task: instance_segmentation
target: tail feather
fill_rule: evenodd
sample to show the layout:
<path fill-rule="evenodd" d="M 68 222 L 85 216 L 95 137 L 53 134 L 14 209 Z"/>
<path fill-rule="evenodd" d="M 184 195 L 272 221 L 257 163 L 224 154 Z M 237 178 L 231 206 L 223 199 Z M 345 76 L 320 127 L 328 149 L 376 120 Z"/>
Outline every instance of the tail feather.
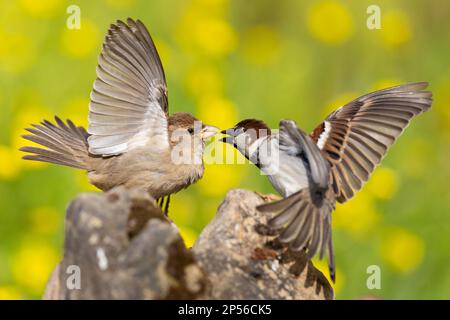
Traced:
<path fill-rule="evenodd" d="M 332 241 L 331 234 L 328 240 L 328 265 L 329 269 L 330 277 L 333 283 L 335 283 L 336 279 L 335 267 L 334 254 Z"/>
<path fill-rule="evenodd" d="M 277 214 L 268 223 L 269 227 L 279 232 L 279 241 L 290 244 L 290 249 L 294 251 L 307 250 L 307 254 L 310 259 L 318 252 L 321 260 L 328 250 L 328 260 L 330 276 L 334 282 L 335 277 L 331 230 L 331 212 L 334 206 L 334 197 L 328 192 L 319 205 L 313 199 L 309 188 L 305 188 L 279 201 L 261 205 L 257 207 L 258 211 L 263 212 L 272 212 Z"/>
<path fill-rule="evenodd" d="M 24 155 L 23 159 L 28 160 L 46 162 L 82 169 L 90 170 L 89 162 L 90 156 L 89 156 L 87 139 L 89 135 L 84 128 L 75 126 L 72 121 L 68 120 L 66 125 L 60 118 L 55 116 L 56 125 L 47 120 L 42 121 L 39 125 L 33 124 L 33 128 L 27 128 L 28 133 L 32 133 L 21 136 L 25 139 L 38 144 L 46 148 L 27 146 L 20 148 L 21 151 L 26 152 L 31 154 Z"/>

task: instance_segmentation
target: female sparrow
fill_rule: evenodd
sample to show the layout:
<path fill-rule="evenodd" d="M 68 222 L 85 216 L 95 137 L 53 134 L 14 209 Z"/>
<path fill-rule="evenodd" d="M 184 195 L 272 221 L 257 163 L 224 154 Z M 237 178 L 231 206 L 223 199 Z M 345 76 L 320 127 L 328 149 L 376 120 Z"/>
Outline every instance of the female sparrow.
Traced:
<path fill-rule="evenodd" d="M 130 188 L 142 188 L 156 199 L 167 197 L 165 210 L 167 214 L 169 196 L 195 182 L 202 177 L 204 170 L 202 158 L 205 140 L 218 132 L 217 128 L 201 124 L 196 118 L 189 113 L 180 112 L 169 115 L 167 89 L 163 67 L 153 41 L 148 31 L 141 21 L 128 18 L 126 23 L 119 21 L 111 25 L 103 44 L 102 50 L 98 59 L 97 78 L 94 83 L 89 106 L 89 125 L 87 131 L 83 128 L 75 126 L 69 119 L 66 123 L 55 116 L 56 125 L 46 120 L 26 130 L 32 134 L 23 137 L 44 147 L 40 148 L 27 146 L 20 149 L 25 152 L 32 153 L 22 158 L 29 160 L 48 162 L 86 170 L 91 183 L 102 190 L 107 190 L 120 185 Z"/>

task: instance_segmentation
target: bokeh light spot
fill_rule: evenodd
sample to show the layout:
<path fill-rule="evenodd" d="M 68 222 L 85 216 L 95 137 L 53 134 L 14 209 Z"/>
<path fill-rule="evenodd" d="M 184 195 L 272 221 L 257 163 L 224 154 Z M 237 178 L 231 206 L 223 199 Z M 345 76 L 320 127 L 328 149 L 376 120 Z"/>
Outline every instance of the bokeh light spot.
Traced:
<path fill-rule="evenodd" d="M 346 6 L 339 1 L 333 0 L 323 0 L 325 1 L 320 1 L 312 5 L 308 12 L 307 23 L 308 28 L 313 37 L 326 44 L 335 45 L 343 43 L 349 39 L 353 32 L 353 24 L 352 17 Z"/>
<path fill-rule="evenodd" d="M 23 242 L 14 255 L 11 260 L 11 270 L 16 283 L 26 288 L 31 292 L 35 294 L 42 294 L 47 281 L 52 271 L 56 265 L 59 259 L 59 254 L 54 248 L 45 243 L 39 242 L 30 239 Z"/>
<path fill-rule="evenodd" d="M 369 180 L 366 187 L 367 189 L 374 197 L 385 200 L 391 199 L 395 194 L 397 192 L 399 183 L 398 176 L 394 170 L 384 167 L 378 167 L 375 171 Z"/>
<path fill-rule="evenodd" d="M 91 21 L 83 17 L 81 24 L 81 29 L 72 29 L 64 28 L 61 38 L 62 50 L 70 56 L 77 58 L 83 58 L 88 56 L 95 52 L 99 44 L 99 32 L 97 26 Z"/>
<path fill-rule="evenodd" d="M 54 208 L 48 207 L 39 207 L 34 209 L 30 212 L 29 219 L 30 219 L 31 231 L 37 233 L 46 235 L 50 235 L 56 233 L 61 225 L 61 220 L 62 214 Z"/>
<path fill-rule="evenodd" d="M 17 177 L 20 171 L 20 166 L 19 159 L 17 159 L 17 153 L 8 146 L 0 145 L 0 180 L 12 180 Z"/>
<path fill-rule="evenodd" d="M 400 228 L 389 228 L 383 238 L 380 250 L 383 260 L 396 271 L 403 273 L 410 272 L 417 268 L 423 259 L 425 251 L 425 245 L 423 240 L 417 235 L 407 230 Z"/>
<path fill-rule="evenodd" d="M 180 234 L 183 239 L 185 244 L 187 248 L 191 248 L 194 244 L 197 238 L 197 234 L 191 229 L 187 227 L 179 227 Z"/>
<path fill-rule="evenodd" d="M 39 145 L 23 138 L 22 137 L 23 134 L 29 134 L 24 128 L 30 128 L 32 124 L 36 124 L 40 123 L 44 119 L 52 120 L 53 118 L 51 114 L 47 108 L 41 105 L 35 104 L 25 105 L 20 107 L 20 111 L 15 118 L 13 122 L 12 129 L 12 147 L 15 153 L 16 151 L 15 159 L 19 162 L 21 167 L 28 168 L 41 168 L 47 166 L 48 164 L 43 162 L 33 161 L 23 161 L 20 159 L 25 153 L 19 151 L 20 148 L 24 146 L 39 146 Z"/>
<path fill-rule="evenodd" d="M 27 13 L 31 16 L 40 18 L 44 18 L 52 16 L 59 8 L 64 1 L 58 0 L 20 0 L 20 4 L 23 9 Z"/>
<path fill-rule="evenodd" d="M 196 65 L 188 71 L 186 78 L 186 86 L 190 94 L 196 97 L 202 97 L 203 95 L 207 95 L 220 94 L 223 89 L 223 81 L 222 77 L 217 69 L 210 65 Z"/>
<path fill-rule="evenodd" d="M 18 300 L 23 298 L 20 292 L 18 289 L 11 286 L 0 286 L 0 300 Z"/>
<path fill-rule="evenodd" d="M 0 38 L 2 39 L 0 42 L 0 70 L 14 74 L 18 74 L 30 68 L 35 58 L 35 47 L 30 37 L 27 35 L 20 33 L 8 33 L 0 31 Z"/>
<path fill-rule="evenodd" d="M 194 38 L 199 47 L 204 50 L 204 52 L 214 56 L 222 56 L 231 52 L 235 49 L 237 42 L 237 37 L 234 30 L 225 20 L 211 18 L 198 21 L 192 30 Z"/>
<path fill-rule="evenodd" d="M 237 187 L 241 179 L 242 178 L 240 174 L 239 165 L 231 165 L 225 166 L 218 164 L 212 164 L 208 165 L 205 165 L 205 171 L 204 176 L 198 183 L 200 189 L 205 196 L 212 196 L 223 197 L 232 187 Z"/>
<path fill-rule="evenodd" d="M 406 44 L 412 37 L 412 29 L 411 24 L 409 18 L 406 13 L 402 11 L 395 10 L 383 14 L 382 23 L 381 33 L 384 44 L 388 47 L 397 47 Z"/>
<path fill-rule="evenodd" d="M 222 129 L 225 129 L 234 126 L 237 122 L 237 110 L 234 104 L 229 100 L 225 98 L 216 96 L 207 96 L 200 100 L 198 109 L 198 113 L 199 117 L 204 123 L 216 126 Z"/>
<path fill-rule="evenodd" d="M 341 228 L 349 232 L 356 237 L 363 237 L 367 236 L 369 231 L 370 231 L 379 223 L 381 216 L 377 210 L 373 199 L 368 192 L 359 192 L 356 196 L 344 204 L 337 204 L 337 207 L 333 217 L 333 226 L 337 228 Z"/>
<path fill-rule="evenodd" d="M 170 210 L 169 214 L 171 219 L 173 220 L 176 225 L 181 226 L 185 226 L 190 224 L 194 217 L 192 214 L 193 212 L 197 212 L 198 208 L 195 201 L 193 197 L 184 193 L 180 192 L 171 196 L 170 205 Z"/>
<path fill-rule="evenodd" d="M 242 43 L 244 56 L 250 63 L 263 65 L 273 63 L 279 55 L 281 46 L 280 37 L 274 29 L 266 25 L 259 25 L 253 27 L 246 31 Z"/>
<path fill-rule="evenodd" d="M 88 122 L 89 98 L 81 97 L 75 97 L 77 98 L 70 99 L 65 105 L 61 114 L 61 116 L 64 120 L 69 118 L 75 125 L 84 127 L 87 130 Z"/>

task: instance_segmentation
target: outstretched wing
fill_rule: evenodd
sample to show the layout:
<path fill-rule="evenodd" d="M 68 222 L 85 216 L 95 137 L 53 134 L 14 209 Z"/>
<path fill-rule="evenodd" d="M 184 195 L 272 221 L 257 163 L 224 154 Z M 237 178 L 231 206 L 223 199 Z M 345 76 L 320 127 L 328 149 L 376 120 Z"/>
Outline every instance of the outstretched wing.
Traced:
<path fill-rule="evenodd" d="M 413 117 L 429 109 L 432 102 L 432 93 L 424 90 L 429 84 L 425 82 L 418 82 L 392 87 L 365 95 L 343 106 L 332 113 L 309 135 L 314 140 L 330 162 L 333 181 L 333 188 L 338 201 L 342 203 L 353 197 L 355 193 L 362 188 L 363 184 L 367 181 L 374 169 L 380 162 L 390 147 L 407 126 Z"/>
<path fill-rule="evenodd" d="M 155 46 L 149 33 L 141 21 L 128 18 L 126 23 L 119 21 L 111 25 L 103 44 L 102 51 L 98 59 L 97 78 L 94 83 L 89 108 L 89 122 L 88 131 L 91 135 L 88 140 L 90 153 L 97 155 L 107 156 L 121 154 L 135 147 L 146 145 L 151 145 L 155 148 L 165 148 L 169 147 L 167 128 L 167 115 L 168 111 L 167 88 L 163 68 Z M 155 143 L 149 143 L 149 139 L 154 139 Z"/>

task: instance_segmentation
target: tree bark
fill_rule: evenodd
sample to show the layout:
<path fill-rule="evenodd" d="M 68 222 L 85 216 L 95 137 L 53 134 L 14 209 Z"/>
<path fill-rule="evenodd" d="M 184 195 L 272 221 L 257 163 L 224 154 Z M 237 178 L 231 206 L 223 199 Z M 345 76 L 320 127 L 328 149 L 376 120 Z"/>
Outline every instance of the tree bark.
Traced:
<path fill-rule="evenodd" d="M 63 259 L 55 269 L 46 288 L 44 299 L 333 299 L 333 290 L 327 280 L 302 253 L 293 253 L 272 238 L 264 227 L 268 217 L 257 212 L 255 207 L 265 201 L 254 192 L 243 190 L 233 190 L 229 192 L 219 208 L 214 218 L 205 228 L 192 249 L 187 249 L 175 225 L 165 217 L 152 198 L 145 193 L 118 187 L 106 193 L 84 193 L 73 200 L 67 211 Z"/>

